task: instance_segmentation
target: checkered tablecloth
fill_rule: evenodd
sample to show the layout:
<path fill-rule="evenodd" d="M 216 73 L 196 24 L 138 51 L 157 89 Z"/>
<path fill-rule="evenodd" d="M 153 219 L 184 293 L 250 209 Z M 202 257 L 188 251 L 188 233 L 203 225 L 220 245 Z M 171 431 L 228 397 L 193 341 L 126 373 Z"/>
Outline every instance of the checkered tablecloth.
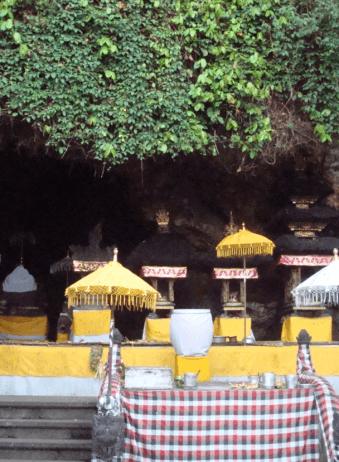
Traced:
<path fill-rule="evenodd" d="M 315 369 L 312 362 L 309 345 L 302 344 L 304 345 L 299 345 L 297 359 L 297 375 L 298 373 L 300 383 L 312 384 L 314 387 L 314 393 L 320 420 L 320 425 L 325 445 L 327 461 L 330 462 L 339 462 L 339 448 L 334 441 L 333 428 L 334 414 L 339 415 L 339 403 L 338 398 L 332 386 L 325 378 L 320 376 L 315 373 Z"/>
<path fill-rule="evenodd" d="M 313 391 L 309 389 L 275 389 L 273 390 L 203 390 L 139 391 L 125 390 L 121 392 L 123 414 L 126 422 L 125 444 L 123 458 L 123 462 L 167 462 L 174 461 L 247 462 L 251 461 L 319 462 L 319 428 L 317 410 Z"/>

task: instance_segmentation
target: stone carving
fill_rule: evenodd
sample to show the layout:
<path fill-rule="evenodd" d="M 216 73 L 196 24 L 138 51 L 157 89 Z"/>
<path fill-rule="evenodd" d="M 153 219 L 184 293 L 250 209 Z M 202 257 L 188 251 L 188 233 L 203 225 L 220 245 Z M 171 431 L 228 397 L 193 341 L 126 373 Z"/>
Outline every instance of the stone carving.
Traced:
<path fill-rule="evenodd" d="M 238 296 L 239 292 L 231 292 L 229 297 L 229 301 L 232 302 L 237 302 L 238 300 Z"/>
<path fill-rule="evenodd" d="M 156 220 L 158 224 L 158 232 L 165 233 L 169 232 L 169 212 L 168 212 L 164 209 L 160 209 L 156 214 Z"/>
<path fill-rule="evenodd" d="M 285 303 L 291 302 L 293 298 L 291 292 L 291 291 L 301 283 L 301 268 L 302 267 L 299 266 L 295 267 L 291 267 L 289 277 L 285 285 Z"/>
<path fill-rule="evenodd" d="M 169 281 L 169 288 L 168 286 L 169 294 L 169 300 L 172 302 L 174 302 L 174 281 L 175 280 L 171 279 Z"/>
<path fill-rule="evenodd" d="M 312 338 L 305 329 L 302 329 L 299 334 L 297 338 L 298 344 L 301 345 L 309 345 L 311 341 L 311 337 Z"/>
<path fill-rule="evenodd" d="M 67 313 L 61 313 L 58 320 L 57 332 L 63 334 L 70 334 L 70 332 L 72 324 L 72 320 L 69 314 Z"/>
<path fill-rule="evenodd" d="M 104 261 L 111 261 L 113 256 L 113 251 L 114 247 L 108 247 L 104 248 L 100 247 L 102 239 L 102 228 L 101 223 L 98 223 L 94 229 L 89 233 L 88 238 L 89 242 L 89 246 L 84 247 L 79 245 L 70 245 L 69 249 L 72 255 L 72 260 L 87 261 L 93 261 L 97 262 Z"/>
<path fill-rule="evenodd" d="M 238 225 L 237 227 L 236 225 L 233 218 L 233 213 L 231 210 L 230 215 L 230 220 L 229 224 L 226 225 L 224 229 L 224 235 L 225 237 L 232 234 L 236 233 L 239 229 Z"/>
<path fill-rule="evenodd" d="M 117 461 L 121 460 L 124 440 L 124 418 L 120 416 L 104 415 L 106 416 L 98 415 L 93 415 L 92 436 L 92 448 L 93 453 L 92 460 L 101 460 L 106 462 Z"/>
<path fill-rule="evenodd" d="M 221 299 L 221 303 L 224 304 L 228 303 L 229 299 L 229 281 L 222 281 L 222 286 Z"/>

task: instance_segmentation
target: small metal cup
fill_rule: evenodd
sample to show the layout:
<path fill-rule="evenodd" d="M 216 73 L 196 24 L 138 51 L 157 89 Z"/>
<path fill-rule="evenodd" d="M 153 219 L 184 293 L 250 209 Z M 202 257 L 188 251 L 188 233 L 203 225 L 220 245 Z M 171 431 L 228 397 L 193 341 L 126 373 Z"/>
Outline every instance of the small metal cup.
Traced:
<path fill-rule="evenodd" d="M 294 374 L 287 374 L 289 375 L 285 375 L 285 379 L 286 387 L 289 389 L 296 388 L 298 383 L 298 376 Z"/>
<path fill-rule="evenodd" d="M 274 373 L 266 372 L 261 375 L 261 386 L 264 388 L 274 388 L 275 384 L 275 375 Z"/>
<path fill-rule="evenodd" d="M 184 387 L 188 387 L 193 388 L 197 386 L 197 380 L 198 374 L 194 373 L 185 373 L 184 376 Z"/>
<path fill-rule="evenodd" d="M 252 375 L 254 376 L 249 376 L 249 382 L 252 384 L 254 384 L 258 386 L 259 384 L 259 379 L 260 379 L 258 375 Z"/>

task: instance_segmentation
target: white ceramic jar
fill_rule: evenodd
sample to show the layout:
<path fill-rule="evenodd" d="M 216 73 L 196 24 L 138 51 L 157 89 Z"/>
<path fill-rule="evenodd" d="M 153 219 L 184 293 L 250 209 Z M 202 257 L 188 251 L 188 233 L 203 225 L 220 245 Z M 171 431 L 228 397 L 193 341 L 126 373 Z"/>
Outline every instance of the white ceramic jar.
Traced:
<path fill-rule="evenodd" d="M 213 323 L 211 313 L 209 309 L 176 309 L 172 311 L 170 323 L 170 338 L 177 355 L 182 356 L 206 356 L 213 340 Z"/>

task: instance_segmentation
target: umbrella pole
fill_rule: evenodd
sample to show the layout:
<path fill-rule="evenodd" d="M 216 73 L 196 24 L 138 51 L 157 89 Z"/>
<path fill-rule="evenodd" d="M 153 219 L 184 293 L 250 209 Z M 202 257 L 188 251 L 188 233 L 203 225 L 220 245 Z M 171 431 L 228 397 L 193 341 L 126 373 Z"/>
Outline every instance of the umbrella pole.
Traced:
<path fill-rule="evenodd" d="M 108 357 L 109 361 L 108 374 L 108 386 L 107 390 L 106 403 L 107 407 L 109 407 L 111 397 L 112 377 L 112 368 L 113 346 L 113 340 L 114 318 L 114 310 L 115 306 L 113 304 L 111 307 L 110 332 L 109 337 L 109 350 Z"/>
<path fill-rule="evenodd" d="M 246 258 L 244 255 L 243 260 L 243 267 L 244 285 L 244 339 L 246 336 Z M 246 346 L 246 341 L 245 344 Z"/>

